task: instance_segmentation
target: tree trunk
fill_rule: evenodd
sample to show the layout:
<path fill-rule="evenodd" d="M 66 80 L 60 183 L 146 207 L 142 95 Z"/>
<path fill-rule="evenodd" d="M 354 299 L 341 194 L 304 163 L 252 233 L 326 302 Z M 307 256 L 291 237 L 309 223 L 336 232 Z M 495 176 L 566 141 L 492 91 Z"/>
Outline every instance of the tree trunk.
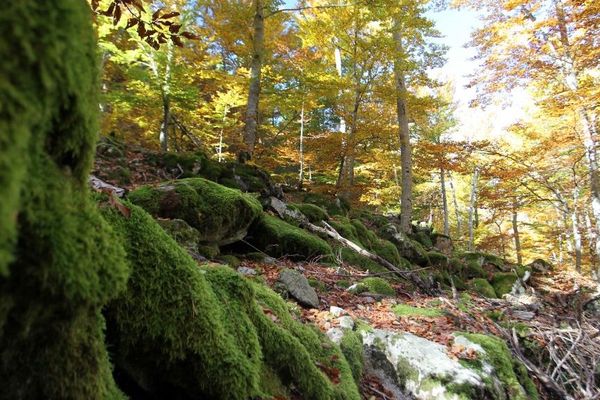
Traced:
<path fill-rule="evenodd" d="M 162 119 L 159 137 L 161 151 L 166 152 L 168 151 L 169 141 L 169 129 L 171 122 L 171 106 L 170 102 L 171 98 L 170 93 L 171 67 L 173 56 L 173 45 L 171 41 L 167 46 L 167 58 L 164 73 L 161 84 L 161 91 L 163 110 L 163 119 Z"/>
<path fill-rule="evenodd" d="M 573 235 L 575 255 L 575 266 L 577 272 L 581 273 L 582 255 L 582 250 L 581 235 L 579 230 L 578 205 L 579 190 L 576 186 L 573 191 L 573 206 L 571 212 L 571 222 Z"/>
<path fill-rule="evenodd" d="M 443 212 L 444 230 L 444 234 L 448 236 L 449 234 L 449 224 L 448 205 L 446 189 L 445 184 L 445 171 L 442 166 L 440 169 L 440 178 L 441 192 Z"/>
<path fill-rule="evenodd" d="M 357 121 L 360 104 L 361 95 L 358 86 L 355 93 L 355 99 L 351 116 L 351 121 L 350 130 L 343 145 L 344 154 L 342 155 L 342 159 L 340 165 L 340 171 L 338 178 L 337 186 L 341 191 L 341 195 L 347 198 L 349 196 L 348 189 L 353 185 L 355 158 L 355 142 L 357 127 Z"/>
<path fill-rule="evenodd" d="M 300 117 L 300 127 L 299 150 L 299 170 L 298 189 L 301 190 L 303 185 L 304 177 L 304 110 L 305 112 L 304 105 L 304 101 L 302 105 Z"/>
<path fill-rule="evenodd" d="M 474 230 L 475 218 L 477 203 L 477 186 L 479 175 L 479 167 L 475 167 L 473 174 L 471 188 L 471 194 L 469 208 L 469 220 L 468 222 L 469 236 L 468 248 L 471 252 L 474 248 Z"/>
<path fill-rule="evenodd" d="M 404 73 L 402 64 L 404 55 L 400 22 L 396 16 L 393 37 L 395 45 L 396 55 L 394 62 L 394 77 L 396 93 L 397 119 L 398 123 L 401 157 L 402 184 L 401 197 L 401 228 L 404 233 L 410 233 L 412 229 L 411 227 L 412 217 L 412 159 L 410 137 L 407 111 L 407 93 Z"/>
<path fill-rule="evenodd" d="M 264 9 L 262 0 L 254 0 L 253 4 L 255 11 L 253 25 L 253 51 L 250 72 L 250 79 L 243 138 L 246 153 L 250 158 L 254 152 L 258 127 L 258 114 L 261 85 L 261 74 L 264 55 Z"/>
<path fill-rule="evenodd" d="M 455 215 L 457 223 L 457 232 L 456 236 L 459 240 L 462 235 L 462 224 L 456 193 L 456 191 L 454 187 L 453 179 L 451 178 L 449 182 L 452 193 L 454 207 L 455 209 Z"/>
<path fill-rule="evenodd" d="M 218 162 L 221 163 L 223 159 L 222 152 L 223 154 L 223 150 L 224 130 L 227 116 L 228 110 L 229 112 L 229 107 L 226 105 L 224 108 L 222 121 L 222 125 L 220 131 L 219 139 L 218 154 Z"/>
<path fill-rule="evenodd" d="M 523 265 L 521 246 L 520 236 L 518 228 L 518 200 L 514 199 L 513 205 L 512 216 L 512 226 L 515 245 L 515 250 L 517 258 L 517 262 L 519 265 Z"/>

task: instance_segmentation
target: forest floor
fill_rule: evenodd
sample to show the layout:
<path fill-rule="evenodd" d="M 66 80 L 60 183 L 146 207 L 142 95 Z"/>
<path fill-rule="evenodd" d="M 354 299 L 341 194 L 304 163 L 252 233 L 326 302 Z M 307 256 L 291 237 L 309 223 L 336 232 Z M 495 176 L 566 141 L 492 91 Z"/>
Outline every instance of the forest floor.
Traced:
<path fill-rule="evenodd" d="M 347 287 L 369 276 L 386 274 L 370 274 L 346 264 L 337 269 L 315 262 L 293 262 L 282 258 L 270 263 L 243 260 L 240 266 L 252 269 L 272 287 L 276 286 L 281 270 L 285 268 L 298 270 L 312 282 L 319 295 L 320 305 L 318 309 L 298 309 L 298 317 L 305 322 L 315 324 L 324 332 L 336 327 L 337 319 L 332 315 L 331 307 L 338 307 L 355 321 L 361 321 L 374 328 L 397 332 L 407 332 L 446 346 L 448 355 L 456 359 L 475 356 L 453 342 L 453 333 L 464 331 L 497 335 L 511 343 L 511 332 L 524 348 L 512 350 L 526 353 L 536 371 L 532 376 L 543 398 L 558 398 L 549 388 L 555 383 L 578 399 L 600 398 L 600 389 L 593 383 L 600 375 L 600 310 L 586 311 L 598 290 L 597 283 L 572 271 L 552 271 L 543 275 L 535 275 L 528 281 L 526 294 L 517 297 L 508 295 L 501 299 L 489 299 L 470 292 L 445 291 L 442 295 L 435 297 L 422 294 L 409 283 L 392 283 L 396 296 L 374 296 L 368 293 L 357 295 L 348 291 Z M 179 178 L 180 168 L 164 169 L 148 164 L 147 153 L 144 149 L 128 146 L 119 154 L 109 157 L 97 157 L 93 174 L 106 181 L 129 190 L 141 185 Z M 377 377 L 366 375 L 361 382 L 361 390 L 364 399 L 392 399 L 393 395 L 387 392 Z M 397 305 L 402 305 L 404 312 L 398 312 Z"/>

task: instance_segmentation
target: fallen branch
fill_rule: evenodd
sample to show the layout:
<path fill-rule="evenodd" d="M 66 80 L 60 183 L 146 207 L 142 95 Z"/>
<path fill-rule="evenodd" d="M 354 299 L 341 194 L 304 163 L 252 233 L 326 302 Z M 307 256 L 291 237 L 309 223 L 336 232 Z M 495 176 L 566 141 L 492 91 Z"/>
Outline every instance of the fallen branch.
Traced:
<path fill-rule="evenodd" d="M 363 256 L 368 258 L 376 262 L 401 278 L 406 280 L 414 284 L 426 294 L 433 295 L 438 295 L 437 290 L 428 285 L 421 279 L 411 271 L 403 270 L 394 265 L 387 260 L 380 256 L 370 252 L 353 242 L 343 237 L 330 225 L 323 221 L 324 228 L 311 223 L 303 214 L 295 210 L 290 210 L 284 202 L 271 196 L 269 200 L 270 207 L 282 218 L 289 217 L 300 223 L 301 226 L 314 233 L 325 235 L 335 240 L 344 246 Z"/>
<path fill-rule="evenodd" d="M 558 398 L 566 400 L 576 400 L 572 396 L 567 393 L 558 383 L 529 360 L 522 352 L 519 343 L 515 328 L 512 328 L 512 334 L 505 329 L 496 324 L 494 324 L 497 329 L 510 344 L 514 355 L 524 364 L 528 371 L 529 371 L 535 375 L 547 390 L 556 395 Z"/>

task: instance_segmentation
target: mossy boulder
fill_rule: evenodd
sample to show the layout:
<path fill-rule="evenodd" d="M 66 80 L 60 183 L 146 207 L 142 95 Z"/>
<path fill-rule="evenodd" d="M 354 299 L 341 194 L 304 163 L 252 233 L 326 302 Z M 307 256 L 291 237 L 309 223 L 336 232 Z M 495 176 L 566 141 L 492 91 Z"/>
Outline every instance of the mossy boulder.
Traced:
<path fill-rule="evenodd" d="M 301 212 L 305 216 L 306 216 L 311 223 L 317 223 L 321 221 L 328 221 L 329 217 L 325 209 L 313 204 L 307 203 L 298 203 L 294 204 L 290 204 L 289 206 Z"/>
<path fill-rule="evenodd" d="M 340 398 L 358 399 L 358 393 L 349 368 L 339 349 L 313 330 L 293 320 L 284 301 L 268 288 L 244 278 L 229 267 L 208 266 L 200 268 L 148 214 L 135 205 L 126 203 L 132 212 L 128 219 L 110 207 L 103 211 L 125 245 L 129 262 L 133 271 L 126 292 L 111 303 L 107 309 L 108 335 L 118 372 L 137 385 L 137 389 L 156 397 L 245 399 L 255 397 L 271 397 L 263 391 L 274 386 L 272 376 L 265 382 L 269 374 L 263 374 L 266 369 L 276 374 L 276 380 L 296 387 L 306 398 L 329 399 L 340 391 Z M 336 385 L 316 366 L 316 362 L 341 370 L 340 383 Z"/>
<path fill-rule="evenodd" d="M 301 259 L 306 260 L 321 257 L 331 257 L 332 253 L 332 249 L 328 243 L 319 237 L 268 214 L 265 214 L 256 221 L 251 228 L 247 240 L 254 246 L 274 257 L 287 257 L 291 259 Z"/>
<path fill-rule="evenodd" d="M 340 342 L 340 348 L 350 367 L 355 381 L 360 382 L 362 377 L 364 360 L 363 357 L 363 351 L 362 336 L 357 332 L 349 330 L 344 330 L 344 334 Z"/>
<path fill-rule="evenodd" d="M 498 273 L 494 274 L 491 280 L 491 284 L 493 287 L 498 297 L 501 297 L 505 294 L 511 293 L 515 285 L 519 279 L 517 275 L 511 271 L 507 273 Z"/>
<path fill-rule="evenodd" d="M 432 266 L 440 268 L 445 269 L 449 266 L 449 258 L 445 254 L 435 251 L 429 251 L 427 254 L 429 259 Z"/>
<path fill-rule="evenodd" d="M 457 337 L 461 336 L 465 338 L 470 342 L 475 344 L 474 348 L 478 355 L 478 359 L 465 362 L 477 370 L 482 369 L 485 363 L 493 368 L 493 376 L 500 381 L 499 389 L 497 389 L 497 395 L 493 398 L 506 398 L 509 400 L 537 400 L 539 397 L 534 383 L 528 375 L 525 366 L 519 361 L 514 359 L 506 343 L 501 339 L 495 336 L 471 333 L 458 333 Z M 489 378 L 486 382 L 488 386 L 492 386 L 493 382 Z M 494 388 L 490 388 L 493 393 Z"/>
<path fill-rule="evenodd" d="M 105 304 L 124 290 L 128 274 L 124 250 L 111 228 L 101 216 L 91 198 L 87 185 L 98 132 L 98 87 L 97 52 L 89 7 L 84 1 L 64 0 L 33 1 L 25 0 L 6 3 L 0 13 L 0 91 L 2 99 L 0 109 L 0 361 L 1 397 L 7 399 L 117 399 L 124 398 L 115 384 L 104 339 L 104 320 L 101 311 Z"/>
<path fill-rule="evenodd" d="M 497 298 L 498 296 L 495 291 L 493 286 L 485 279 L 481 278 L 474 278 L 469 283 L 469 288 L 475 292 L 485 297 L 490 298 Z"/>
<path fill-rule="evenodd" d="M 329 215 L 334 216 L 338 215 L 343 216 L 347 215 L 348 211 L 350 210 L 350 206 L 348 202 L 340 197 L 334 196 L 329 196 L 324 194 L 316 193 L 307 193 L 303 199 L 303 203 L 308 203 L 313 204 L 326 209 Z"/>
<path fill-rule="evenodd" d="M 452 255 L 454 248 L 453 242 L 451 237 L 443 234 L 437 233 L 431 234 L 431 239 L 433 244 L 433 248 L 437 251 L 448 256 Z"/>
<path fill-rule="evenodd" d="M 157 186 L 144 186 L 130 193 L 128 197 L 133 203 L 140 206 L 156 217 L 183 220 L 199 232 L 201 242 L 225 245 L 238 241 L 245 236 L 250 225 L 262 212 L 262 207 L 256 199 L 237 190 L 231 189 L 202 178 L 189 178 L 163 183 Z"/>
<path fill-rule="evenodd" d="M 352 250 L 345 247 L 336 249 L 337 258 L 346 263 L 354 267 L 364 271 L 377 272 L 386 272 L 387 269 L 369 258 L 359 254 Z"/>
<path fill-rule="evenodd" d="M 198 245 L 200 241 L 200 235 L 198 231 L 183 220 L 179 219 L 162 219 L 158 218 L 157 222 L 170 236 L 174 238 L 177 243 L 193 255 L 198 253 Z"/>
<path fill-rule="evenodd" d="M 380 232 L 382 237 L 395 245 L 398 249 L 400 256 L 408 260 L 413 263 L 423 266 L 428 265 L 430 261 L 426 250 L 420 243 L 412 239 L 405 234 L 401 232 L 399 228 L 395 224 L 389 223 L 382 228 Z"/>
<path fill-rule="evenodd" d="M 368 292 L 390 296 L 396 296 L 396 291 L 390 284 L 387 280 L 377 277 L 369 277 L 364 279 L 359 283 L 366 287 Z"/>

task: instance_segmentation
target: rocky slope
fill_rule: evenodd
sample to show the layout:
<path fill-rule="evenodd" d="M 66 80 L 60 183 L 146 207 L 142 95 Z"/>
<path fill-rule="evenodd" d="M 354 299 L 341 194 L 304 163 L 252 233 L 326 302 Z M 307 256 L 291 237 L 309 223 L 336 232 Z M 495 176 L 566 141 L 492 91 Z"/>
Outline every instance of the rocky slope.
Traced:
<path fill-rule="evenodd" d="M 553 273 L 549 264 L 539 259 L 526 266 L 510 264 L 491 254 L 456 251 L 450 238 L 415 225 L 413 235 L 400 234 L 397 218 L 351 208 L 340 199 L 322 194 L 289 191 L 285 194 L 258 168 L 233 164 L 220 165 L 200 154 L 162 157 L 108 141 L 101 144 L 97 172 L 110 182 L 130 187 L 125 205 L 139 214 L 142 208 L 201 265 L 197 267 L 213 286 L 230 279 L 248 286 L 263 313 L 247 315 L 259 339 L 255 357 L 265 359 L 277 384 L 257 378 L 256 388 L 277 387 L 277 392 L 257 391 L 267 398 L 351 398 L 360 394 L 365 398 L 470 399 L 534 399 L 565 395 L 564 389 L 540 382 L 545 376 L 532 373 L 515 353 L 510 339 L 512 328 L 527 355 L 544 358 L 543 337 L 537 336 L 530 326 L 553 324 L 546 319 L 553 306 L 542 295 L 533 296 L 532 284 L 541 290 L 541 282 Z M 287 324 L 316 325 L 315 346 L 336 348 L 325 355 L 306 349 L 310 357 L 302 359 L 327 379 L 316 386 L 331 387 L 326 393 L 315 394 L 312 384 L 302 384 L 304 369 L 299 365 L 281 376 L 281 366 L 270 365 L 268 345 L 257 318 L 292 329 Z M 306 228 L 314 225 L 330 228 L 359 247 L 418 278 L 439 296 L 433 297 L 418 293 L 413 280 L 389 270 L 385 264 L 357 252 L 330 236 Z M 154 395 L 162 390 L 144 386 L 143 382 L 153 381 L 138 370 L 162 371 L 160 364 L 123 365 L 116 359 L 117 370 L 132 387 Z M 134 169 L 129 174 L 150 178 L 151 184 L 138 186 L 113 175 L 114 167 Z M 238 293 L 229 293 L 220 300 L 239 304 Z M 269 287 L 276 291 L 268 298 L 279 303 L 276 307 L 264 301 Z M 138 268 L 154 268 L 156 261 L 151 260 Z M 127 307 L 136 316 L 145 312 Z M 129 284 L 138 287 L 134 273 Z M 220 274 L 220 279 L 210 281 L 211 274 Z M 161 315 L 158 304 L 151 315 Z M 168 391 L 178 385 L 167 382 Z M 160 239 L 144 238 L 154 244 Z M 296 336 L 304 346 L 306 338 Z M 257 363 L 254 370 L 265 370 Z"/>

